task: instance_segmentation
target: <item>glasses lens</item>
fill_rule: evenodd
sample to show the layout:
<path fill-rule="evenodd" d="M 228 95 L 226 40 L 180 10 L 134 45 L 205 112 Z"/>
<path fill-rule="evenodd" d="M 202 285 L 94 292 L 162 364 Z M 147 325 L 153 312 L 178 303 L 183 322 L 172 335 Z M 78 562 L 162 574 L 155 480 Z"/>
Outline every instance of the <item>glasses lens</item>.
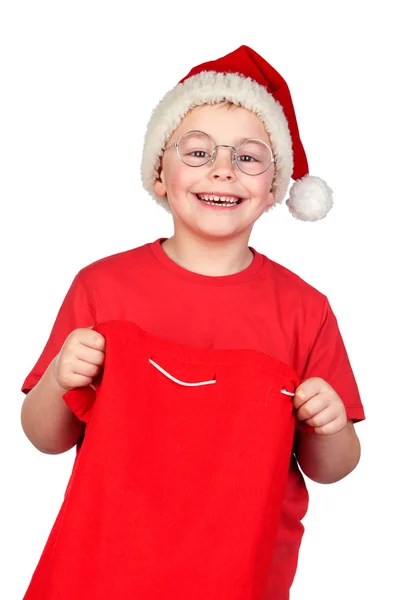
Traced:
<path fill-rule="evenodd" d="M 205 165 L 211 158 L 213 150 L 213 144 L 210 138 L 205 133 L 199 132 L 189 132 L 182 137 L 178 146 L 178 153 L 180 158 L 185 164 L 195 167 Z"/>
<path fill-rule="evenodd" d="M 268 146 L 257 140 L 248 140 L 240 145 L 236 154 L 236 159 L 238 167 L 245 173 L 251 175 L 257 175 L 262 173 L 267 170 L 271 163 L 272 159 L 272 153 Z"/>

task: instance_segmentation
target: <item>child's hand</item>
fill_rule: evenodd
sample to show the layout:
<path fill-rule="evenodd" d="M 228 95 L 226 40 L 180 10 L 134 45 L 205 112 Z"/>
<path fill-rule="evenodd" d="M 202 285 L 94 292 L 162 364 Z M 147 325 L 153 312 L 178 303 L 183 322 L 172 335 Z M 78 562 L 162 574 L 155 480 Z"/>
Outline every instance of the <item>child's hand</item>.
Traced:
<path fill-rule="evenodd" d="M 100 373 L 100 367 L 104 364 L 105 352 L 105 338 L 90 327 L 76 329 L 66 339 L 61 350 L 53 361 L 53 373 L 59 385 L 67 391 L 73 388 L 91 385 L 93 380 Z"/>
<path fill-rule="evenodd" d="M 293 400 L 294 406 L 297 410 L 297 418 L 313 427 L 316 434 L 329 435 L 337 433 L 343 429 L 347 423 L 347 417 L 345 407 L 342 401 L 336 392 L 327 382 L 320 378 L 316 377 L 312 377 L 302 382 L 296 390 L 295 395 Z"/>

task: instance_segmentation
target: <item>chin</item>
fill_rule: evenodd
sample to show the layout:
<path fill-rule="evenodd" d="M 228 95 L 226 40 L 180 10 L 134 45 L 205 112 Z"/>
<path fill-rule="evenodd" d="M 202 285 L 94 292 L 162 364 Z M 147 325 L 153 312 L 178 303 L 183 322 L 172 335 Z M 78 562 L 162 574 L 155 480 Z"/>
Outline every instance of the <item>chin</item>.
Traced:
<path fill-rule="evenodd" d="M 243 233 L 243 231 L 236 228 L 231 227 L 205 226 L 197 226 L 192 228 L 199 235 L 209 238 L 221 239 L 229 237 L 230 238 L 236 235 L 239 235 Z"/>

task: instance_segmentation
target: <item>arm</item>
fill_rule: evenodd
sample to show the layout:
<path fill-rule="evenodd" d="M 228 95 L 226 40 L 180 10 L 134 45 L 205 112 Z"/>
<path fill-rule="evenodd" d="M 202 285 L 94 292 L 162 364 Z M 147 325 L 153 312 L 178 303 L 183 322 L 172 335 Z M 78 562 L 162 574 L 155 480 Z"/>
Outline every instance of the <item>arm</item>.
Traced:
<path fill-rule="evenodd" d="M 66 295 L 60 308 L 49 338 L 38 361 L 24 382 L 22 388 L 23 392 L 28 392 L 24 400 L 21 412 L 21 423 L 25 434 L 35 447 L 42 452 L 50 454 L 57 454 L 65 452 L 74 446 L 82 437 L 84 430 L 84 425 L 69 408 L 62 397 L 68 390 L 67 384 L 63 385 L 57 381 L 56 376 L 55 361 L 69 335 L 78 328 L 91 326 L 97 319 L 97 315 L 94 300 L 91 293 L 93 286 L 91 281 L 87 279 L 87 273 L 80 272 L 75 277 Z M 84 380 L 74 383 L 82 386 L 88 383 Z"/>
<path fill-rule="evenodd" d="M 360 458 L 360 444 L 352 422 L 347 418 L 346 409 L 341 399 L 332 387 L 321 378 L 314 377 L 303 381 L 296 390 L 294 401 L 294 406 L 297 411 L 297 418 L 313 428 L 313 432 L 298 431 L 295 446 L 295 451 L 300 467 L 309 478 L 319 483 L 333 483 L 345 477 L 357 466 Z"/>
<path fill-rule="evenodd" d="M 357 465 L 360 458 L 360 444 L 352 422 L 364 420 L 364 412 L 358 388 L 336 318 L 326 297 L 324 298 L 319 326 L 310 343 L 302 376 L 303 382 L 298 386 L 294 399 L 294 406 L 297 411 L 297 418 L 313 428 L 314 434 L 303 431 L 296 432 L 295 453 L 302 471 L 311 479 L 320 483 L 332 483 L 346 477 Z"/>
<path fill-rule="evenodd" d="M 306 476 L 316 482 L 325 484 L 337 482 L 347 476 L 350 472 L 354 470 L 360 459 L 360 443 L 354 428 L 353 421 L 348 421 L 344 428 L 339 432 L 329 435 L 322 435 L 312 434 L 301 431 L 296 431 L 295 451 L 296 457 L 302 470 Z"/>
<path fill-rule="evenodd" d="M 35 447 L 40 451 L 47 454 L 57 454 L 65 452 L 75 446 L 83 434 L 84 425 L 69 408 L 62 397 L 68 390 L 57 383 L 54 373 L 54 361 L 52 361 L 37 384 L 27 395 L 23 403 L 21 411 L 21 422 L 24 433 Z"/>

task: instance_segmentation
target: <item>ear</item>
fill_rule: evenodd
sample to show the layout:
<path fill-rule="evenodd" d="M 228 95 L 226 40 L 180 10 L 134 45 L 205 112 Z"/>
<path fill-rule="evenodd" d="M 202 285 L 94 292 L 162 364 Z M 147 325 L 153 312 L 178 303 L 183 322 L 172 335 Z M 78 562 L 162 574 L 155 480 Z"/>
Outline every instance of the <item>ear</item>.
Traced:
<path fill-rule="evenodd" d="M 154 191 L 156 195 L 162 198 L 165 198 L 166 194 L 166 189 L 164 181 L 163 162 L 163 157 L 160 158 L 160 163 L 158 171 L 158 177 L 155 182 L 154 185 Z"/>
<path fill-rule="evenodd" d="M 154 186 L 154 191 L 156 195 L 162 198 L 166 197 L 166 187 L 164 181 L 164 175 L 162 169 L 160 172 L 159 178 L 155 181 Z"/>
<path fill-rule="evenodd" d="M 271 190 L 268 195 L 267 206 L 269 207 L 275 204 L 275 200 L 274 196 Z"/>

